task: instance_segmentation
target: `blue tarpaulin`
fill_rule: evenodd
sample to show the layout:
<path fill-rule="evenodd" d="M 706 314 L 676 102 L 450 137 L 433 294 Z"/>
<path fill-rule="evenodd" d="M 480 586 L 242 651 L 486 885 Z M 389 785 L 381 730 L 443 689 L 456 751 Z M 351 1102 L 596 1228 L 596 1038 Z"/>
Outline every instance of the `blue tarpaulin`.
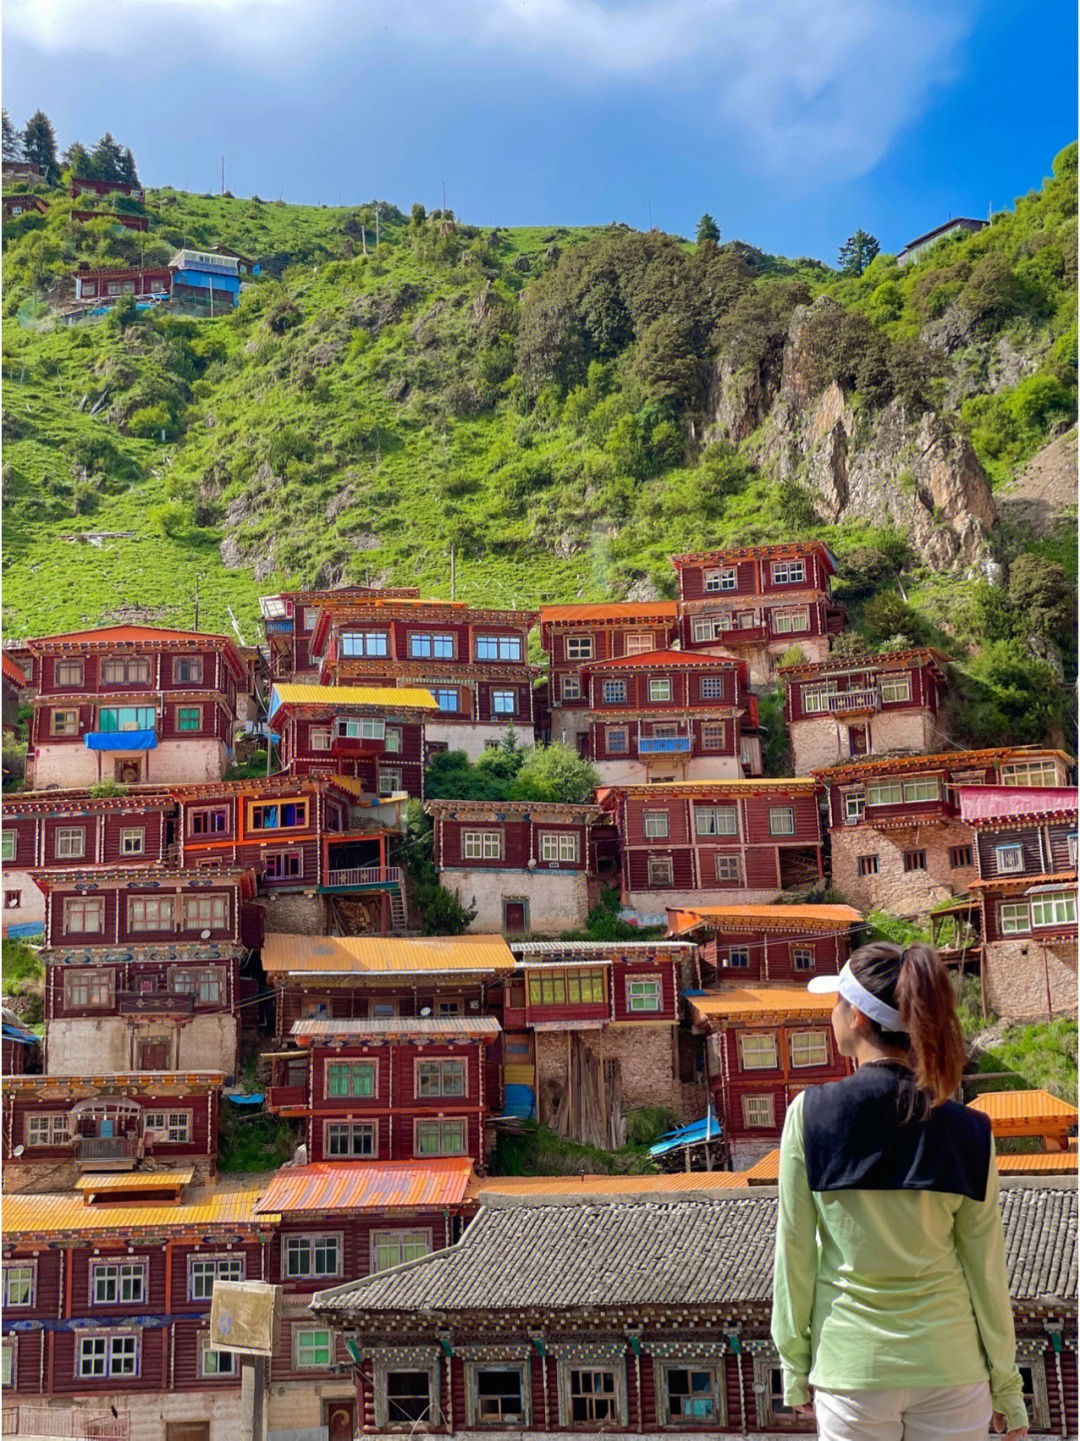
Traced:
<path fill-rule="evenodd" d="M 44 934 L 43 922 L 36 921 L 7 925 L 4 929 L 4 935 L 8 938 L 23 939 Z"/>
<path fill-rule="evenodd" d="M 87 748 L 98 751 L 141 751 L 157 748 L 157 733 L 151 729 L 108 732 L 90 732 L 85 734 L 84 739 Z"/>
<path fill-rule="evenodd" d="M 715 1115 L 710 1112 L 707 1117 L 699 1121 L 672 1131 L 663 1136 L 649 1148 L 650 1155 L 658 1156 L 687 1145 L 701 1144 L 721 1139 L 722 1129 Z"/>

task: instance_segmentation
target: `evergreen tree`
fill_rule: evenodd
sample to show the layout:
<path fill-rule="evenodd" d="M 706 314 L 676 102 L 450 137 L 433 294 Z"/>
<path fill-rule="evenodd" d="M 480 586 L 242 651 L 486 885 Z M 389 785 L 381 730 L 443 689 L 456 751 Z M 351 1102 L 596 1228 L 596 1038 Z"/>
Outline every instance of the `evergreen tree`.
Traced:
<path fill-rule="evenodd" d="M 12 123 L 8 113 L 5 108 L 2 113 L 2 156 L 4 160 L 19 160 L 21 152 L 21 136 Z"/>
<path fill-rule="evenodd" d="M 55 133 L 48 117 L 39 108 L 28 120 L 22 136 L 22 149 L 25 160 L 37 166 L 48 179 L 58 174 L 59 166 L 57 156 Z"/>
<path fill-rule="evenodd" d="M 89 178 L 91 173 L 90 168 L 90 156 L 84 145 L 80 141 L 75 141 L 67 148 L 62 158 L 62 163 L 65 169 L 69 171 L 73 178 Z"/>
<path fill-rule="evenodd" d="M 838 254 L 838 264 L 842 274 L 860 276 L 880 251 L 880 246 L 877 239 L 860 228 L 840 248 Z"/>
<path fill-rule="evenodd" d="M 95 145 L 90 157 L 90 178 L 105 181 L 122 181 L 123 151 L 110 132 L 106 132 Z"/>
<path fill-rule="evenodd" d="M 135 158 L 130 148 L 125 148 L 121 160 L 121 179 L 126 183 L 138 187 L 139 182 Z"/>
<path fill-rule="evenodd" d="M 715 244 L 719 244 L 721 237 L 721 231 L 716 221 L 709 213 L 705 213 L 699 220 L 696 233 L 696 240 L 699 245 L 706 241 Z"/>

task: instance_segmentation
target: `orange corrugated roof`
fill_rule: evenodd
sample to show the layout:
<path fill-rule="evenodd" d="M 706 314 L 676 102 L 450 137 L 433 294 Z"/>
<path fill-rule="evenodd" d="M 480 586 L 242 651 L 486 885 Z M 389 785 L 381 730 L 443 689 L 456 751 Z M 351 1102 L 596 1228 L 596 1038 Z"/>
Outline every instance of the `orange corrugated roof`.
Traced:
<path fill-rule="evenodd" d="M 171 1230 L 187 1227 L 276 1223 L 278 1217 L 256 1212 L 256 1204 L 271 1178 L 267 1173 L 220 1177 L 208 1187 L 193 1191 L 178 1203 L 135 1202 L 88 1206 L 82 1194 L 76 1191 L 47 1194 L 4 1194 L 4 1234 L 7 1241 L 25 1235 L 108 1232 L 129 1234 L 145 1230 Z"/>
<path fill-rule="evenodd" d="M 736 1188 L 746 1186 L 746 1176 L 740 1172 L 715 1171 L 666 1174 L 556 1176 L 552 1177 L 503 1176 L 478 1179 L 472 1189 L 479 1198 L 489 1195 L 526 1196 L 577 1196 L 679 1193 Z"/>
<path fill-rule="evenodd" d="M 479 934 L 450 937 L 338 937 L 267 933 L 262 950 L 262 963 L 266 972 L 389 974 L 419 974 L 446 971 L 509 971 L 514 969 L 514 959 L 503 936 Z"/>
<path fill-rule="evenodd" d="M 969 1103 L 970 1107 L 988 1116 L 992 1122 L 997 1121 L 1076 1120 L 1078 1113 L 1076 1107 L 1042 1089 L 986 1092 Z"/>
<path fill-rule="evenodd" d="M 78 632 L 62 633 L 28 639 L 25 644 L 30 647 L 55 641 L 113 642 L 167 640 L 196 640 L 214 642 L 224 642 L 233 647 L 233 643 L 227 636 L 217 633 L 183 631 L 144 626 L 115 626 Z"/>
<path fill-rule="evenodd" d="M 581 621 L 626 619 L 639 620 L 651 616 L 659 616 L 676 620 L 678 608 L 677 602 L 660 600 L 652 602 L 608 602 L 560 606 L 540 607 L 541 624 L 559 621 Z"/>
<path fill-rule="evenodd" d="M 660 649 L 651 652 L 617 657 L 603 661 L 593 662 L 587 669 L 667 666 L 720 666 L 744 668 L 746 663 L 732 656 Z"/>
<path fill-rule="evenodd" d="M 1007 759 L 1028 760 L 1050 757 L 1060 759 L 1071 765 L 1071 758 L 1063 751 L 1047 747 L 1029 746 L 989 748 L 976 750 L 926 754 L 911 753 L 884 757 L 864 757 L 857 760 L 815 769 L 812 773 L 818 780 L 826 781 L 853 776 L 866 776 L 878 771 L 889 772 L 907 769 L 913 770 L 941 768 L 951 771 L 962 770 L 989 764 L 994 761 Z"/>
<path fill-rule="evenodd" d="M 969 889 L 977 891 L 1007 886 L 1014 889 L 1019 886 L 1029 889 L 1049 884 L 1064 883 L 1075 883 L 1077 878 L 1076 869 L 1067 871 L 1041 873 L 1022 876 L 999 875 L 989 878 L 972 880 L 969 884 Z"/>
<path fill-rule="evenodd" d="M 193 1168 L 187 1167 L 168 1171 L 150 1172 L 131 1171 L 85 1174 L 75 1179 L 74 1188 L 81 1192 L 101 1193 L 105 1191 L 158 1190 L 173 1190 L 191 1183 L 194 1173 Z"/>
<path fill-rule="evenodd" d="M 777 1181 L 779 1174 L 779 1149 L 775 1148 L 766 1153 L 758 1162 L 746 1171 L 747 1182 L 760 1184 Z"/>
<path fill-rule="evenodd" d="M 778 987 L 744 987 L 687 998 L 696 1019 L 700 1021 L 719 1020 L 749 1020 L 757 1017 L 772 1018 L 790 1014 L 794 1015 L 807 1014 L 824 1017 L 831 1013 L 835 1005 L 835 996 L 831 994 L 813 994 L 802 988 Z"/>
<path fill-rule="evenodd" d="M 772 926 L 783 928 L 810 925 L 845 930 L 863 920 L 860 912 L 846 905 L 797 905 L 775 904 L 769 905 L 717 906 L 668 909 L 670 936 L 679 935 L 708 922 Z"/>
<path fill-rule="evenodd" d="M 1077 1169 L 1077 1154 L 1073 1151 L 1062 1151 L 1058 1152 L 1042 1152 L 1019 1154 L 998 1154 L 996 1159 L 998 1172 L 1003 1175 L 1026 1174 L 1074 1174 Z"/>
<path fill-rule="evenodd" d="M 324 1211 L 345 1211 L 392 1207 L 399 1208 L 440 1207 L 459 1204 L 465 1199 L 474 1180 L 473 1163 L 470 1159 L 454 1158 L 412 1163 L 374 1162 L 315 1163 L 304 1166 L 286 1166 L 277 1172 L 267 1187 L 256 1209 L 258 1214 Z"/>

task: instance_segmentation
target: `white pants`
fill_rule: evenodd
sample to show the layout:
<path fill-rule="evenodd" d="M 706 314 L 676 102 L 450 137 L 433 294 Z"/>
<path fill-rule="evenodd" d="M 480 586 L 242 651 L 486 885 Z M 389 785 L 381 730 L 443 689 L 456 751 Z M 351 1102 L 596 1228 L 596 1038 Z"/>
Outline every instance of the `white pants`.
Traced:
<path fill-rule="evenodd" d="M 954 1387 L 896 1389 L 876 1391 L 826 1391 L 814 1388 L 813 1403 L 820 1441 L 984 1441 L 989 1432 L 992 1410 L 988 1380 Z"/>

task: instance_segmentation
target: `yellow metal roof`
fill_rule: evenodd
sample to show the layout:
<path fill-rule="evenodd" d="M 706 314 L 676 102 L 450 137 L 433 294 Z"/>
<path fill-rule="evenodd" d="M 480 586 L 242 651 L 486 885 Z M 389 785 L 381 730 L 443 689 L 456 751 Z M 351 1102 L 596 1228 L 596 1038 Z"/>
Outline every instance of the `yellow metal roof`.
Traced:
<path fill-rule="evenodd" d="M 669 908 L 669 932 L 680 934 L 707 922 L 754 925 L 758 924 L 784 929 L 804 928 L 813 925 L 820 925 L 829 929 L 848 929 L 862 921 L 861 913 L 850 906 L 839 904 L 777 904 L 767 905 L 746 905 Z"/>
<path fill-rule="evenodd" d="M 23 1236 L 80 1233 L 117 1232 L 125 1235 L 154 1230 L 171 1231 L 184 1227 L 195 1228 L 217 1225 L 274 1225 L 280 1218 L 275 1215 L 255 1215 L 257 1200 L 271 1179 L 270 1173 L 221 1177 L 207 1187 L 195 1190 L 178 1203 L 117 1202 L 113 1205 L 88 1205 L 80 1191 L 45 1194 L 4 1194 L 4 1236 L 9 1242 Z"/>
<path fill-rule="evenodd" d="M 384 975 L 419 974 L 446 971 L 511 971 L 516 967 L 513 956 L 503 936 L 482 934 L 451 937 L 331 937 L 268 933 L 262 948 L 263 968 L 268 973 L 342 974 L 349 973 Z"/>
<path fill-rule="evenodd" d="M 971 1108 L 986 1114 L 993 1121 L 1032 1121 L 1050 1119 L 1056 1122 L 1077 1120 L 1078 1113 L 1076 1107 L 1044 1090 L 1035 1090 L 985 1092 L 969 1103 Z"/>
<path fill-rule="evenodd" d="M 1021 1154 L 998 1154 L 997 1159 L 997 1168 L 1001 1175 L 1028 1174 L 1075 1174 L 1077 1169 L 1077 1155 L 1075 1151 L 1062 1151 L 1060 1152 L 1041 1152 Z"/>
<path fill-rule="evenodd" d="M 813 994 L 802 988 L 778 987 L 744 987 L 687 998 L 698 1021 L 725 1020 L 779 1019 L 787 1015 L 797 1016 L 808 1015 L 816 1019 L 828 1016 L 835 1006 L 835 994 Z"/>
<path fill-rule="evenodd" d="M 330 686 L 288 683 L 273 686 L 280 705 L 297 704 L 320 704 L 332 706 L 358 705 L 435 710 L 439 705 L 430 691 L 419 687 Z"/>
<path fill-rule="evenodd" d="M 75 1189 L 81 1192 L 99 1194 L 106 1191 L 129 1192 L 135 1190 L 173 1190 L 191 1183 L 195 1171 L 189 1167 L 175 1170 L 156 1172 L 114 1172 L 82 1175 L 75 1182 Z"/>
<path fill-rule="evenodd" d="M 621 1175 L 594 1174 L 575 1176 L 540 1177 L 508 1176 L 477 1178 L 471 1193 L 481 1199 L 487 1196 L 574 1196 L 676 1194 L 745 1187 L 747 1180 L 745 1173 L 723 1171 L 663 1174 Z"/>
<path fill-rule="evenodd" d="M 746 1170 L 746 1181 L 752 1184 L 767 1184 L 777 1182 L 779 1173 L 779 1148 L 768 1151 L 755 1165 Z"/>

